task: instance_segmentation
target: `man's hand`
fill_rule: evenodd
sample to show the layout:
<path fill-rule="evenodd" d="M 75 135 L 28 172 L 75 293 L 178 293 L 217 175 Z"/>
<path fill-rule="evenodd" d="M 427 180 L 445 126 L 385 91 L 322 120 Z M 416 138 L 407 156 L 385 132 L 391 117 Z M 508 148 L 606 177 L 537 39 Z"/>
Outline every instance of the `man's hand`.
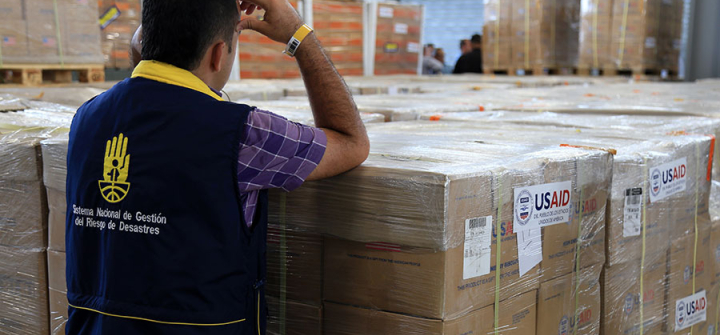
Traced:
<path fill-rule="evenodd" d="M 250 16 L 241 20 L 240 25 L 241 30 L 247 29 L 256 31 L 279 43 L 288 43 L 297 30 L 304 24 L 296 10 L 290 4 L 287 0 L 255 0 L 247 1 L 243 0 L 239 2 L 239 7 L 241 11 L 245 11 L 248 15 L 252 14 L 256 9 L 265 9 L 266 12 L 262 20 Z"/>

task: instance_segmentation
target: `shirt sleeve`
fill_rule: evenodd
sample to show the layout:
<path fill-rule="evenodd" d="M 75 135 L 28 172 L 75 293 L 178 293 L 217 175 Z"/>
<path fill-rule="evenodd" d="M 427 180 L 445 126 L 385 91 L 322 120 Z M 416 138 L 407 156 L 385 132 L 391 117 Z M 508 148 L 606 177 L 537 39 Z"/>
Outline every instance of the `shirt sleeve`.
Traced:
<path fill-rule="evenodd" d="M 325 152 L 327 141 L 326 135 L 321 129 L 292 122 L 281 116 L 263 110 L 255 109 L 249 113 L 240 144 L 238 159 L 238 186 L 241 193 L 273 188 L 281 188 L 287 191 L 298 189 L 320 162 Z"/>

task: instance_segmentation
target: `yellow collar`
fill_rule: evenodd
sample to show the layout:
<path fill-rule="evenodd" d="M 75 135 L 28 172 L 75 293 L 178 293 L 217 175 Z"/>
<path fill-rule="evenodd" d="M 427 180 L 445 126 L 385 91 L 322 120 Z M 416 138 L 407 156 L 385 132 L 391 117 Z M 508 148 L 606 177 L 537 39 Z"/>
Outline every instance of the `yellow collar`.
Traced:
<path fill-rule="evenodd" d="M 209 86 L 189 71 L 179 68 L 169 64 L 156 61 L 141 61 L 136 67 L 132 74 L 132 78 L 140 77 L 164 83 L 187 88 L 206 94 L 220 101 L 224 100 L 210 89 Z"/>

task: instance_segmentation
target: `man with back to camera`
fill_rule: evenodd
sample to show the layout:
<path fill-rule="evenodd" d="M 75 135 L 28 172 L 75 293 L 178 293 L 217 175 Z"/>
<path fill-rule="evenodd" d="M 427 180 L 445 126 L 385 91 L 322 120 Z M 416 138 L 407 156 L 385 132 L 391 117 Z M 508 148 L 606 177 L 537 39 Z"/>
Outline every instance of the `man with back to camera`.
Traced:
<path fill-rule="evenodd" d="M 354 168 L 367 158 L 370 144 L 351 95 L 309 27 L 305 26 L 287 0 L 204 0 L 145 0 L 142 23 L 142 59 L 132 76 L 79 108 L 71 126 L 68 155 L 66 244 L 69 315 L 66 334 L 174 334 L 265 334 L 267 309 L 264 297 L 268 188 L 296 189 L 306 180 L 326 178 Z M 241 30 L 255 30 L 278 42 L 288 43 L 285 53 L 295 56 L 305 81 L 317 128 L 300 125 L 268 112 L 243 105 L 221 101 L 219 92 L 228 80 L 236 52 L 236 41 Z M 250 16 L 240 21 L 238 11 L 250 14 L 260 6 L 267 11 L 262 21 Z"/>
<path fill-rule="evenodd" d="M 478 33 L 472 36 L 470 43 L 471 42 L 472 51 L 466 54 L 463 54 L 458 60 L 455 67 L 453 74 L 472 73 L 483 73 L 482 64 L 482 42 L 481 37 Z"/>

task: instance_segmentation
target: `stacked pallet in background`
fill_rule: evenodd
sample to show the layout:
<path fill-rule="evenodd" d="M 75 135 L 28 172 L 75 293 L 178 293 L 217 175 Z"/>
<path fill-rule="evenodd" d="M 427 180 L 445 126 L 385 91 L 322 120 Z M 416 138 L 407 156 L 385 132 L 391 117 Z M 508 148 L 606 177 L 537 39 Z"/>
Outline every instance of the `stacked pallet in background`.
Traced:
<path fill-rule="evenodd" d="M 101 44 L 106 68 L 115 69 L 131 69 L 131 63 L 129 57 L 129 53 L 131 46 L 132 36 L 139 26 L 141 22 L 141 0 L 98 0 L 101 34 Z"/>
<path fill-rule="evenodd" d="M 52 0 L 3 1 L 3 18 L 0 22 L 0 34 L 2 34 L 2 46 L 0 50 L 0 69 L 3 73 L 4 81 L 12 81 L 27 84 L 38 84 L 45 80 L 61 82 L 68 82 L 72 80 L 72 71 L 79 71 L 80 80 L 86 82 L 104 81 L 103 58 L 100 46 L 100 36 L 97 24 L 98 7 L 96 1 Z"/>
<path fill-rule="evenodd" d="M 376 37 L 375 75 L 404 74 L 416 74 L 418 70 L 419 59 L 422 49 L 420 37 L 422 28 L 423 16 L 422 6 L 416 5 L 406 5 L 386 3 L 382 3 L 378 5 Z"/>
<path fill-rule="evenodd" d="M 511 46 L 512 52 L 512 67 L 517 74 L 519 70 L 526 73 L 540 74 L 544 73 L 563 74 L 573 74 L 577 64 L 578 50 L 580 3 L 576 0 L 554 0 L 538 1 L 514 0 L 508 2 L 512 12 L 511 28 L 512 34 Z"/>
<path fill-rule="evenodd" d="M 578 70 L 579 74 L 601 74 L 602 69 L 614 69 L 610 52 L 610 47 L 612 38 L 613 10 L 613 0 L 588 0 L 581 2 L 581 21 L 579 39 L 579 49 Z"/>
<path fill-rule="evenodd" d="M 529 74 L 573 74 L 578 62 L 578 48 L 580 13 L 580 2 L 576 0 L 537 1 L 515 0 L 509 1 L 485 0 L 485 17 L 483 41 L 483 67 L 486 73 Z"/>
<path fill-rule="evenodd" d="M 511 22 L 512 9 L 509 1 L 503 2 L 496 0 L 484 0 L 484 7 L 483 44 L 483 66 L 484 72 L 490 74 L 496 71 L 510 71 L 512 58 L 511 43 L 512 39 Z"/>

